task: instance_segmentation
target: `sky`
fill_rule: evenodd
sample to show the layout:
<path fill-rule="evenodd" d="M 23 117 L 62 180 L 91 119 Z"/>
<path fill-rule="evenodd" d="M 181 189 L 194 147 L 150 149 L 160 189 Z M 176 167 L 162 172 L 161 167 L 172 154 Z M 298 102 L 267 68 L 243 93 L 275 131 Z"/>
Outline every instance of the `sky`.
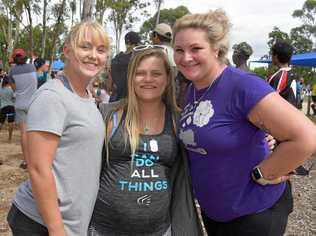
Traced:
<path fill-rule="evenodd" d="M 302 24 L 300 20 L 292 17 L 293 10 L 302 9 L 305 0 L 243 0 L 164 0 L 161 9 L 168 8 L 175 8 L 180 5 L 183 5 L 187 7 L 191 13 L 205 13 L 210 10 L 214 10 L 221 7 L 227 14 L 232 24 L 230 36 L 230 49 L 235 43 L 239 43 L 245 41 L 251 45 L 254 52 L 250 59 L 251 60 L 259 59 L 262 56 L 268 53 L 268 48 L 267 44 L 268 40 L 268 34 L 272 31 L 274 26 L 276 26 L 282 31 L 289 33 L 291 29 Z M 232 51 L 231 49 L 227 57 L 231 58 Z M 151 7 L 151 12 L 155 12 L 154 6 Z"/>

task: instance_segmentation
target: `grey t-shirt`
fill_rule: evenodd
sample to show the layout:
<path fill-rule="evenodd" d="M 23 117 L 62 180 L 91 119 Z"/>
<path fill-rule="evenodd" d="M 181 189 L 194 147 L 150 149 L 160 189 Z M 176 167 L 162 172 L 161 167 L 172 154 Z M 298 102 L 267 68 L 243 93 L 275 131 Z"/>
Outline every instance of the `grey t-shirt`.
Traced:
<path fill-rule="evenodd" d="M 10 88 L 12 87 L 0 87 L 0 108 L 2 108 L 8 106 L 14 106 L 14 93 L 12 89 Z"/>
<path fill-rule="evenodd" d="M 177 158 L 177 146 L 175 134 L 173 132 L 171 117 L 170 113 L 167 113 L 165 121 L 165 127 L 162 133 L 158 135 L 140 135 L 140 143 L 136 151 L 133 164 L 131 169 L 131 157 L 129 143 L 125 143 L 123 123 L 121 123 L 111 138 L 109 146 L 110 159 L 109 166 L 104 167 L 101 174 L 100 187 L 91 223 L 91 227 L 100 235 L 115 236 L 119 235 L 130 236 L 159 236 L 163 235 L 171 224 L 170 216 L 172 188 L 170 178 L 170 171 Z"/>
<path fill-rule="evenodd" d="M 37 77 L 36 70 L 33 64 L 23 64 L 21 65 L 15 65 L 11 70 L 9 73 L 9 77 L 12 79 L 16 86 L 16 89 L 15 93 L 16 95 L 15 108 L 18 109 L 27 111 L 32 96 L 35 92 L 37 89 Z"/>
<path fill-rule="evenodd" d="M 95 202 L 99 185 L 99 177 L 101 165 L 101 154 L 105 131 L 103 119 L 92 98 L 82 98 L 69 90 L 58 80 L 50 80 L 41 87 L 35 94 L 32 99 L 28 113 L 27 122 L 27 131 L 44 131 L 58 135 L 60 138 L 52 168 L 55 179 L 57 190 L 59 206 L 68 236 L 86 236 L 87 230 Z M 32 193 L 31 182 L 28 180 L 19 187 L 14 200 L 14 204 L 26 215 L 38 223 L 44 224 L 36 206 Z"/>

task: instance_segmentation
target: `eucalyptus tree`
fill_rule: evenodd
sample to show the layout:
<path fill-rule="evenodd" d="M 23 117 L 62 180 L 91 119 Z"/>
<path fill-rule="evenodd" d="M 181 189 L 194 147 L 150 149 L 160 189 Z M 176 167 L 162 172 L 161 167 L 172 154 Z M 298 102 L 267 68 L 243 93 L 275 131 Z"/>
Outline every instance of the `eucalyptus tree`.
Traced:
<path fill-rule="evenodd" d="M 135 0 L 113 0 L 110 6 L 109 21 L 113 23 L 115 34 L 115 49 L 118 54 L 120 47 L 120 41 L 122 34 L 123 30 L 127 30 L 132 28 L 133 24 L 138 21 L 142 18 L 148 17 L 148 13 L 146 8 L 150 5 L 149 1 Z"/>

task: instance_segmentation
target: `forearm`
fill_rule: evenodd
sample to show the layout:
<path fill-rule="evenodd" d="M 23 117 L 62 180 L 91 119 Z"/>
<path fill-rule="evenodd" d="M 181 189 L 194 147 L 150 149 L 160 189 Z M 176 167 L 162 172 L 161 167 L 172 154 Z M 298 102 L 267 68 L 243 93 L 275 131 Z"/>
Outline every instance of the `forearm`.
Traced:
<path fill-rule="evenodd" d="M 52 173 L 49 168 L 38 168 L 29 166 L 30 178 L 31 178 L 33 195 L 36 201 L 39 210 L 45 224 L 49 231 L 50 235 L 66 235 L 61 215 L 58 204 L 58 199 L 55 181 Z"/>
<path fill-rule="evenodd" d="M 311 147 L 316 146 L 310 144 L 313 140 L 299 140 L 295 141 L 289 141 L 281 142 L 274 150 L 269 157 L 260 163 L 259 164 L 260 169 L 262 173 L 265 178 L 270 180 L 275 179 L 279 177 L 287 175 L 301 164 L 312 155 L 314 151 Z"/>

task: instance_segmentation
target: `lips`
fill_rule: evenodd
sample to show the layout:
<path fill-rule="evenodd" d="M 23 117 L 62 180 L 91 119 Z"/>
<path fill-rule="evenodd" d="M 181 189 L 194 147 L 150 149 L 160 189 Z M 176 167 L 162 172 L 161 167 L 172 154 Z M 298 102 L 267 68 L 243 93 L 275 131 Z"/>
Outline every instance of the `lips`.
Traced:
<path fill-rule="evenodd" d="M 143 85 L 141 86 L 140 87 L 140 88 L 145 89 L 154 89 L 157 87 L 153 85 Z"/>

